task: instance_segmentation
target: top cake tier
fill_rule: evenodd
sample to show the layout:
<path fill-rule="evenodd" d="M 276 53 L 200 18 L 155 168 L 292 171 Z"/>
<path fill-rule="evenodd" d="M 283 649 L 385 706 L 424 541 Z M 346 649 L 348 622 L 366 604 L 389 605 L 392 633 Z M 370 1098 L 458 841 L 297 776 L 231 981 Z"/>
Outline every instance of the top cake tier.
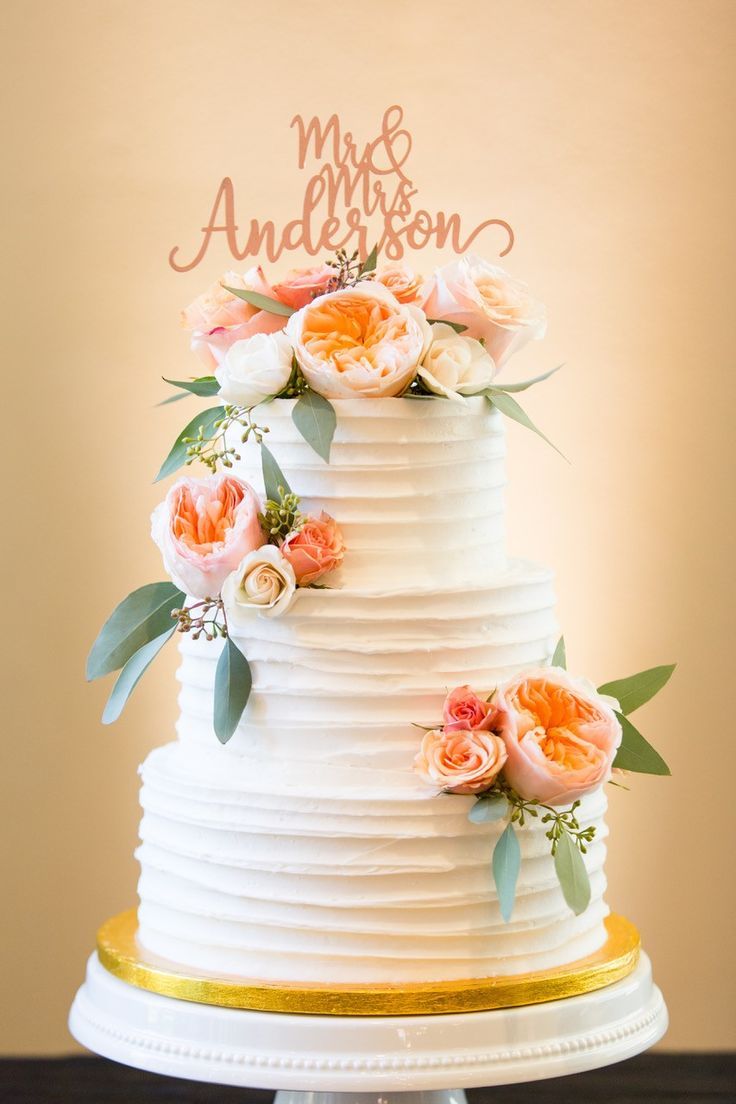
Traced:
<path fill-rule="evenodd" d="M 302 438 L 291 420 L 294 400 L 276 400 L 255 410 L 257 423 L 269 426 L 266 442 L 307 513 L 327 512 L 339 522 L 348 549 L 337 585 L 356 591 L 379 593 L 446 589 L 486 583 L 506 567 L 504 532 L 505 441 L 502 417 L 480 396 L 458 403 L 448 400 L 375 399 L 371 400 L 332 400 L 338 418 L 329 464 L 325 463 Z M 254 441 L 237 447 L 241 457 L 232 470 L 263 493 L 260 452 Z M 233 433 L 229 442 L 235 446 L 239 438 Z"/>

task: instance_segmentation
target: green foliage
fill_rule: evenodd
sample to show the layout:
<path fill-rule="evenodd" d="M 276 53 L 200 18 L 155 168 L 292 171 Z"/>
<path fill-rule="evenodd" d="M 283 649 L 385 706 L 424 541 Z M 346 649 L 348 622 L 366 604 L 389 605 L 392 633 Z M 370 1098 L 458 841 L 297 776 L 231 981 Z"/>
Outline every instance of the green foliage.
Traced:
<path fill-rule="evenodd" d="M 225 289 L 235 296 L 247 302 L 258 309 L 273 314 L 281 316 L 288 317 L 295 313 L 294 309 L 278 300 L 254 291 L 225 287 Z"/>
<path fill-rule="evenodd" d="M 503 794 L 491 793 L 480 797 L 475 803 L 468 813 L 468 820 L 478 824 L 498 821 L 509 813 L 509 804 L 507 799 Z"/>
<path fill-rule="evenodd" d="M 512 396 L 499 388 L 491 386 L 484 393 L 489 400 L 502 414 L 534 432 L 553 448 L 565 459 L 564 455 L 560 451 L 532 421 L 519 404 Z"/>
<path fill-rule="evenodd" d="M 87 662 L 86 675 L 90 681 L 121 668 L 144 646 L 172 628 L 171 612 L 185 601 L 185 596 L 170 580 L 146 585 L 129 594 L 115 609 L 103 626 L 90 652 Z"/>
<path fill-rule="evenodd" d="M 163 377 L 164 381 L 172 386 L 183 390 L 199 397 L 211 397 L 219 394 L 220 386 L 215 376 L 205 376 L 190 380 L 173 380 Z"/>
<path fill-rule="evenodd" d="M 562 365 L 558 366 L 538 376 L 531 379 L 514 383 L 500 384 L 494 384 L 493 388 L 498 391 L 502 391 L 506 393 L 517 393 L 522 392 L 528 389 L 532 386 L 549 378 L 561 369 Z"/>
<path fill-rule="evenodd" d="M 671 772 L 665 761 L 624 714 L 616 713 L 622 726 L 623 734 L 622 740 L 613 763 L 614 767 L 633 772 L 665 776 L 669 776 Z"/>
<path fill-rule="evenodd" d="M 675 669 L 676 664 L 669 664 L 648 669 L 626 678 L 606 683 L 598 688 L 599 693 L 614 697 L 619 703 L 621 713 L 628 715 L 650 700 L 666 685 Z"/>
<path fill-rule="evenodd" d="M 281 469 L 270 450 L 265 444 L 260 442 L 262 471 L 266 498 L 276 502 L 280 501 L 282 493 L 291 494 L 291 489 Z"/>
<path fill-rule="evenodd" d="M 558 667 L 567 670 L 566 651 L 564 636 L 561 636 L 558 641 L 553 654 L 551 665 L 554 667 Z"/>
<path fill-rule="evenodd" d="M 107 702 L 102 717 L 102 724 L 109 725 L 118 719 L 130 695 L 153 660 L 176 630 L 176 626 L 172 624 L 167 630 L 147 643 L 131 656 L 122 669 L 117 678 Z"/>
<path fill-rule="evenodd" d="M 494 849 L 492 863 L 492 870 L 502 916 L 505 922 L 510 921 L 514 906 L 516 887 L 521 861 L 521 852 L 519 843 L 512 823 L 510 822 L 500 837 Z"/>
<path fill-rule="evenodd" d="M 177 437 L 169 453 L 155 478 L 155 483 L 176 472 L 179 468 L 193 459 L 191 448 L 192 441 L 196 439 L 204 440 L 212 431 L 217 423 L 225 417 L 225 410 L 223 406 L 219 405 L 198 414 L 187 424 Z"/>
<path fill-rule="evenodd" d="M 365 276 L 376 271 L 378 255 L 378 244 L 376 243 L 373 247 L 365 260 L 360 266 L 359 271 L 359 276 Z"/>
<path fill-rule="evenodd" d="M 575 915 L 581 914 L 587 907 L 590 901 L 591 889 L 588 875 L 581 852 L 567 833 L 563 833 L 559 839 L 554 854 L 555 870 L 566 902 Z"/>
<path fill-rule="evenodd" d="M 216 668 L 214 695 L 214 727 L 217 737 L 221 743 L 226 744 L 234 733 L 249 699 L 252 685 L 252 678 L 250 666 L 246 658 L 229 636 L 226 640 Z"/>
<path fill-rule="evenodd" d="M 297 401 L 292 411 L 292 419 L 298 431 L 304 439 L 325 462 L 329 463 L 331 446 L 336 427 L 336 416 L 334 408 L 328 400 L 314 391 L 309 390 L 303 393 Z"/>

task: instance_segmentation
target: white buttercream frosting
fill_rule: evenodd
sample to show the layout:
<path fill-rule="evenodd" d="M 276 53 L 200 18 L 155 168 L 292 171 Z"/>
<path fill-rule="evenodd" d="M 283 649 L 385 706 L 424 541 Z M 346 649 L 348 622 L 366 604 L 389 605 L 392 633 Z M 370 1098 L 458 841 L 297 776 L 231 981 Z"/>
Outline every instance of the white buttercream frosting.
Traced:
<path fill-rule="evenodd" d="M 470 978 L 548 968 L 589 954 L 604 942 L 605 799 L 601 791 L 583 799 L 582 822 L 596 825 L 596 840 L 585 858 L 591 876 L 592 904 L 576 919 L 562 899 L 543 825 L 534 820 L 519 833 L 523 860 L 512 921 L 502 921 L 491 872 L 491 853 L 503 825 L 473 825 L 466 818 L 474 799 L 433 793 L 411 769 L 421 734 L 412 724 L 437 722 L 446 690 L 467 683 L 489 692 L 500 679 L 521 667 L 548 662 L 557 636 L 550 571 L 505 557 L 503 533 L 504 438 L 500 420 L 483 399 L 460 403 L 388 399 L 336 401 L 338 426 L 329 467 L 304 443 L 291 422 L 291 402 L 276 401 L 258 412 L 271 429 L 267 442 L 307 512 L 329 511 L 344 530 L 348 547 L 344 567 L 329 590 L 301 590 L 283 618 L 256 617 L 238 641 L 253 667 L 254 691 L 237 732 L 227 746 L 220 746 L 211 727 L 214 669 L 221 644 L 181 639 L 179 740 L 154 751 L 143 765 L 139 939 L 146 950 L 193 970 L 270 981 L 379 982 Z M 235 472 L 262 490 L 258 452 L 247 445 Z"/>

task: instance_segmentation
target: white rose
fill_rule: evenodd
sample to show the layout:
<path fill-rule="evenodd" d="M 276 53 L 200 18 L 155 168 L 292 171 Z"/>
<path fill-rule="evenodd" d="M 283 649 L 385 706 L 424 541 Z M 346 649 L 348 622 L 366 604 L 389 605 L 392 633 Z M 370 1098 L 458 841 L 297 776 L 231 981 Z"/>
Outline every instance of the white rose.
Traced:
<path fill-rule="evenodd" d="M 291 345 L 283 331 L 270 334 L 258 333 L 248 338 L 235 342 L 228 350 L 221 364 L 216 368 L 215 375 L 220 387 L 220 395 L 228 403 L 249 408 L 280 393 L 288 383 L 291 374 L 293 353 Z"/>
<path fill-rule="evenodd" d="M 246 629 L 255 610 L 269 616 L 278 616 L 285 612 L 293 599 L 297 585 L 294 570 L 275 545 L 265 545 L 244 557 L 237 569 L 226 578 L 222 588 L 222 597 L 229 627 Z"/>
<path fill-rule="evenodd" d="M 467 336 L 484 339 L 488 351 L 499 369 L 519 349 L 529 340 L 543 338 L 546 328 L 545 307 L 532 297 L 526 285 L 500 268 L 472 255 L 467 255 L 437 270 L 422 290 L 422 307 L 429 318 L 448 320 L 467 326 Z"/>
<path fill-rule="evenodd" d="M 461 401 L 462 396 L 475 394 L 482 391 L 491 385 L 496 369 L 493 359 L 479 341 L 458 333 L 450 326 L 444 323 L 436 323 L 431 326 L 432 341 L 417 374 L 432 393 Z"/>
<path fill-rule="evenodd" d="M 429 329 L 424 313 L 417 307 L 402 304 L 381 284 L 372 280 L 317 297 L 289 318 L 286 331 L 293 344 L 297 360 L 310 387 L 328 399 L 392 397 L 401 394 L 414 378 L 429 337 Z"/>

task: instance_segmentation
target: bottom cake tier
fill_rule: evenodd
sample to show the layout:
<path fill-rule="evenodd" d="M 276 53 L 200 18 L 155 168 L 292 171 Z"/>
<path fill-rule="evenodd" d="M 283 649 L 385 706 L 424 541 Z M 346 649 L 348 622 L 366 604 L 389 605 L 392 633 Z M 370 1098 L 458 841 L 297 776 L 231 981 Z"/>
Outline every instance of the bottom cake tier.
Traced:
<path fill-rule="evenodd" d="M 591 881 L 591 904 L 581 916 L 574 916 L 562 897 L 543 824 L 533 820 L 519 832 L 522 861 L 513 916 L 508 923 L 502 919 L 491 870 L 492 849 L 504 825 L 470 823 L 466 815 L 474 799 L 429 793 L 410 771 L 374 771 L 369 788 L 360 768 L 334 765 L 330 771 L 304 771 L 301 783 L 294 758 L 269 764 L 174 742 L 151 753 L 143 768 L 139 934 L 140 945 L 148 952 L 192 969 L 222 976 L 310 982 L 402 982 L 462 979 L 524 973 L 560 966 L 596 951 L 605 941 L 605 798 L 601 790 L 586 797 L 579 811 L 581 824 L 596 826 L 596 838 L 585 858 Z"/>

